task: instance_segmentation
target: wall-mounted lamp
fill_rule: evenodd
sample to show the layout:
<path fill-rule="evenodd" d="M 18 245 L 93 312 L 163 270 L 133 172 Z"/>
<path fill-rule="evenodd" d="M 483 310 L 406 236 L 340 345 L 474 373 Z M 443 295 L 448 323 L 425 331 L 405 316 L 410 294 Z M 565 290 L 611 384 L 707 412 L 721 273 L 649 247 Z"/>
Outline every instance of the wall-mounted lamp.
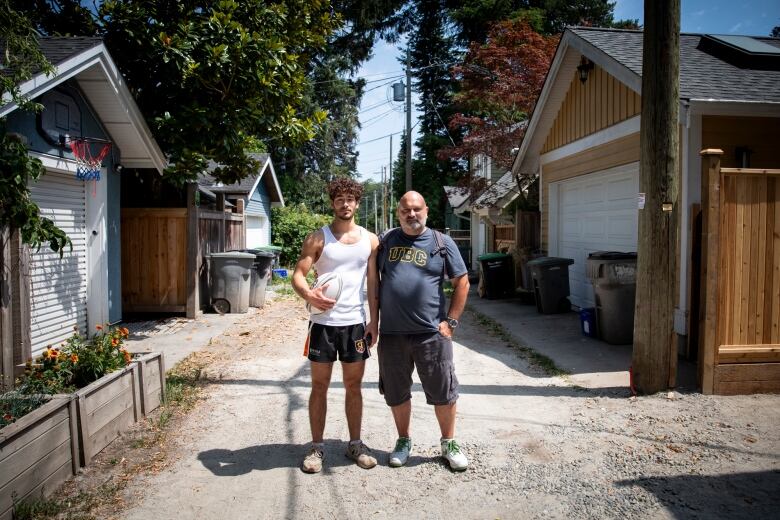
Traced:
<path fill-rule="evenodd" d="M 582 56 L 580 64 L 577 68 L 580 80 L 583 84 L 587 81 L 590 70 L 594 69 L 594 64 L 590 61 L 584 56 Z"/>

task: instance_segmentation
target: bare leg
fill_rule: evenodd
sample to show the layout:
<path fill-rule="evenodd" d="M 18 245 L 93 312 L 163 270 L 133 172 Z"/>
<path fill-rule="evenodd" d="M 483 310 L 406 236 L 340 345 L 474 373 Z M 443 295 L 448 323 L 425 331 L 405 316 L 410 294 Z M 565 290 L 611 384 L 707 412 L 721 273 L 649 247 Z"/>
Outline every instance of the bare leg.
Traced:
<path fill-rule="evenodd" d="M 309 416 L 312 435 L 312 442 L 319 443 L 323 442 L 323 437 L 327 411 L 327 394 L 332 372 L 333 363 L 328 363 L 310 362 L 311 370 L 312 384 L 309 402 Z"/>
<path fill-rule="evenodd" d="M 456 402 L 449 405 L 437 405 L 434 407 L 436 416 L 439 423 L 442 438 L 450 439 L 454 438 L 455 431 L 456 411 Z"/>
<path fill-rule="evenodd" d="M 391 407 L 399 438 L 400 437 L 410 437 L 409 433 L 411 414 L 411 398 L 405 402 L 399 405 Z"/>
<path fill-rule="evenodd" d="M 360 440 L 362 416 L 362 397 L 361 386 L 365 365 L 364 361 L 351 363 L 342 363 L 343 379 L 346 393 L 345 402 L 345 409 L 350 438 L 350 440 Z"/>

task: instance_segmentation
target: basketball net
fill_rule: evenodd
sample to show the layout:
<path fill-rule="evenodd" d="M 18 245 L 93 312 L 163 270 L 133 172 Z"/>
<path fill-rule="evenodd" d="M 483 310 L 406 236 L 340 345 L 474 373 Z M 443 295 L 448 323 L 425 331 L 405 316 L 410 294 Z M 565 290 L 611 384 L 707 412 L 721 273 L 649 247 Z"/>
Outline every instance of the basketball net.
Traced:
<path fill-rule="evenodd" d="M 100 175 L 103 161 L 111 147 L 111 143 L 106 141 L 93 138 L 78 137 L 80 138 L 70 138 L 70 147 L 74 155 L 77 164 L 76 173 L 77 178 L 85 181 L 90 180 L 96 181 L 100 180 Z M 98 154 L 92 154 L 92 144 L 100 146 Z"/>

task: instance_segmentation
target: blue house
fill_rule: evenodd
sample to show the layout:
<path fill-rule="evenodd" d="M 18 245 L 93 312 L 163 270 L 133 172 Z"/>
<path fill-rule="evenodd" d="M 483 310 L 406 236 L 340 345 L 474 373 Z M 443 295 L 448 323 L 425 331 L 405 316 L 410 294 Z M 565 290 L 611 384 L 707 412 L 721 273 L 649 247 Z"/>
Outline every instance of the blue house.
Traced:
<path fill-rule="evenodd" d="M 199 187 L 215 194 L 223 195 L 227 203 L 237 205 L 239 199 L 244 201 L 244 212 L 246 219 L 246 233 L 245 242 L 246 248 L 254 248 L 271 245 L 271 207 L 284 207 L 283 197 L 271 159 L 268 154 L 254 153 L 248 155 L 259 164 L 256 172 L 237 183 L 225 185 L 217 181 L 214 177 L 207 173 L 201 175 L 198 180 Z M 217 165 L 211 164 L 209 171 L 213 170 Z"/>

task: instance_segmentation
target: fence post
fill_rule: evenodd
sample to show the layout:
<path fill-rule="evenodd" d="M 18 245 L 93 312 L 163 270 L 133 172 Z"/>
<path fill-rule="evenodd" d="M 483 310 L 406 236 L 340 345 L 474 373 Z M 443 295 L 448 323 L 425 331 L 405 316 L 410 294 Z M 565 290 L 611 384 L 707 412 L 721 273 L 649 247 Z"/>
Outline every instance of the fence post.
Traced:
<path fill-rule="evenodd" d="M 223 252 L 226 250 L 225 235 L 225 229 L 227 220 L 225 214 L 225 193 L 217 193 L 216 204 L 216 210 L 220 213 L 220 217 L 218 233 L 219 241 L 219 252 Z"/>
<path fill-rule="evenodd" d="M 724 152 L 719 149 L 705 149 L 700 152 L 702 159 L 702 230 L 701 285 L 702 295 L 700 302 L 704 307 L 702 332 L 700 336 L 699 361 L 699 370 L 702 393 L 711 395 L 715 390 L 715 376 L 718 344 L 717 331 L 719 246 L 720 208 L 720 157 Z"/>
<path fill-rule="evenodd" d="M 199 222 L 199 207 L 197 198 L 198 188 L 197 182 L 187 183 L 187 250 L 186 273 L 187 294 L 186 309 L 186 316 L 191 319 L 196 318 L 200 303 L 198 277 L 201 261 L 200 243 Z"/>

